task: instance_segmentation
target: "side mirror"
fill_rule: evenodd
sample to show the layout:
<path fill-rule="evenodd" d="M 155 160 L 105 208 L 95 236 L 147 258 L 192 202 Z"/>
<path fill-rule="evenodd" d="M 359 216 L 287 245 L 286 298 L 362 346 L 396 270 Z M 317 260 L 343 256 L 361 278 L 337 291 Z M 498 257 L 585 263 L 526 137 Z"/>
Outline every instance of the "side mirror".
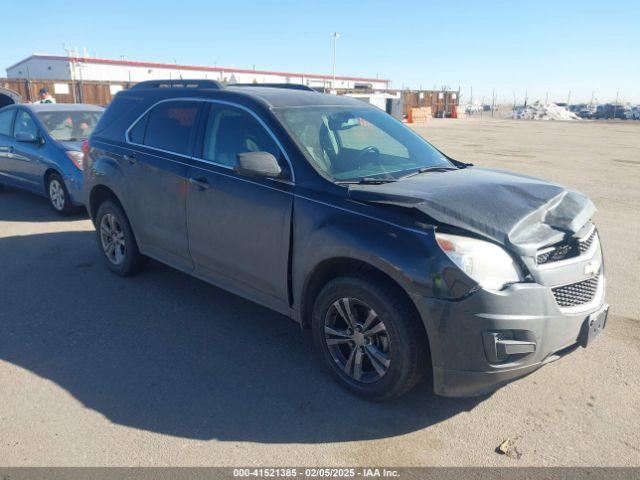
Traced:
<path fill-rule="evenodd" d="M 241 175 L 257 177 L 276 178 L 280 176 L 282 172 L 277 160 L 270 152 L 258 151 L 256 152 L 248 152 L 237 154 L 237 164 L 234 169 L 235 172 Z"/>
<path fill-rule="evenodd" d="M 32 133 L 24 132 L 20 132 L 16 133 L 16 141 L 26 143 L 39 143 L 38 137 Z"/>

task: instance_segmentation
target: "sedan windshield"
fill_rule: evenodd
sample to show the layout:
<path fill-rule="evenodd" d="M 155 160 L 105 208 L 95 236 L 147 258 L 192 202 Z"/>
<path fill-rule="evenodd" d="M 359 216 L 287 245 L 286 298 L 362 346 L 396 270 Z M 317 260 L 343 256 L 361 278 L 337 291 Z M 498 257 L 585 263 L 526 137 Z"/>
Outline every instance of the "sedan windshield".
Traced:
<path fill-rule="evenodd" d="M 77 141 L 86 139 L 90 135 L 103 112 L 98 111 L 47 111 L 36 113 L 47 129 L 48 133 L 56 140 L 61 141 Z"/>
<path fill-rule="evenodd" d="M 273 109 L 275 113 L 310 160 L 317 168 L 338 182 L 356 182 L 364 180 L 394 180 L 411 173 L 434 168 L 456 168 L 448 159 L 418 135 L 383 111 L 372 107 L 319 106 L 317 107 L 293 107 Z"/>

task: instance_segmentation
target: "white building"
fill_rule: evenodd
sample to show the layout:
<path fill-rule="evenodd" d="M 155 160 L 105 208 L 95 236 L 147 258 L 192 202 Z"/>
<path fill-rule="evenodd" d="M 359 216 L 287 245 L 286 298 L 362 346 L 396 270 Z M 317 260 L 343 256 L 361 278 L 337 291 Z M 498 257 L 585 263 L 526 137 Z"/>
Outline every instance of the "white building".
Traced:
<path fill-rule="evenodd" d="M 382 79 L 344 76 L 336 76 L 334 81 L 333 76 L 316 74 L 243 69 L 189 65 L 167 64 L 162 63 L 106 59 L 87 57 L 76 57 L 35 54 L 7 68 L 7 78 L 88 81 L 130 82 L 159 79 L 209 79 L 234 83 L 294 83 L 307 85 L 313 87 L 323 87 L 333 89 L 349 89 L 366 88 L 376 90 L 388 90 L 390 81 Z"/>

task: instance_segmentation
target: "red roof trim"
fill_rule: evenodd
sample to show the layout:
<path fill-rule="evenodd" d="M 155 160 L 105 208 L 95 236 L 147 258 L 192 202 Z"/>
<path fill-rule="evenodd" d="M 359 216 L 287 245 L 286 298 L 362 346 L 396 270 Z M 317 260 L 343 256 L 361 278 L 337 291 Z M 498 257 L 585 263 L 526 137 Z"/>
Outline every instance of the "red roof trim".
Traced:
<path fill-rule="evenodd" d="M 218 72 L 239 73 L 245 73 L 269 75 L 280 75 L 300 77 L 326 79 L 333 79 L 332 75 L 313 74 L 294 72 L 285 72 L 247 69 L 185 65 L 135 61 L 118 60 L 87 57 L 73 57 L 77 62 L 110 65 L 155 68 L 163 68 L 179 70 L 188 70 Z M 38 59 L 61 60 L 70 61 L 72 57 L 53 55 L 42 55 L 34 54 L 15 64 L 6 68 L 11 69 L 31 59 Z M 391 80 L 385 79 L 344 76 L 340 76 L 336 75 L 336 80 L 346 80 L 389 83 Z"/>

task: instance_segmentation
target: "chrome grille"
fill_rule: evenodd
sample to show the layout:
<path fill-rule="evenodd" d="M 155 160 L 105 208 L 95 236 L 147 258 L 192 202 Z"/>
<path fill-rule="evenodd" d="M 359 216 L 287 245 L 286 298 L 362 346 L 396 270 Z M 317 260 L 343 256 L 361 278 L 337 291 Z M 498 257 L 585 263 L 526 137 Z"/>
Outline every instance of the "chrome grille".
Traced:
<path fill-rule="evenodd" d="M 552 291 L 556 301 L 560 307 L 571 307 L 586 304 L 593 300 L 598 290 L 600 274 L 586 280 L 571 284 L 552 288 Z"/>
<path fill-rule="evenodd" d="M 576 257 L 586 252 L 594 242 L 596 235 L 595 227 L 588 237 L 579 240 L 573 239 L 566 242 L 560 243 L 540 251 L 536 257 L 536 263 L 540 265 L 572 258 Z"/>
<path fill-rule="evenodd" d="M 538 254 L 537 259 L 537 265 L 554 262 L 577 256 L 579 254 L 574 241 L 570 243 L 559 244 L 547 250 L 542 253 Z"/>
<path fill-rule="evenodd" d="M 590 248 L 594 241 L 596 236 L 596 230 L 594 229 L 590 235 L 586 238 L 578 241 L 578 247 L 581 254 L 584 253 Z"/>

